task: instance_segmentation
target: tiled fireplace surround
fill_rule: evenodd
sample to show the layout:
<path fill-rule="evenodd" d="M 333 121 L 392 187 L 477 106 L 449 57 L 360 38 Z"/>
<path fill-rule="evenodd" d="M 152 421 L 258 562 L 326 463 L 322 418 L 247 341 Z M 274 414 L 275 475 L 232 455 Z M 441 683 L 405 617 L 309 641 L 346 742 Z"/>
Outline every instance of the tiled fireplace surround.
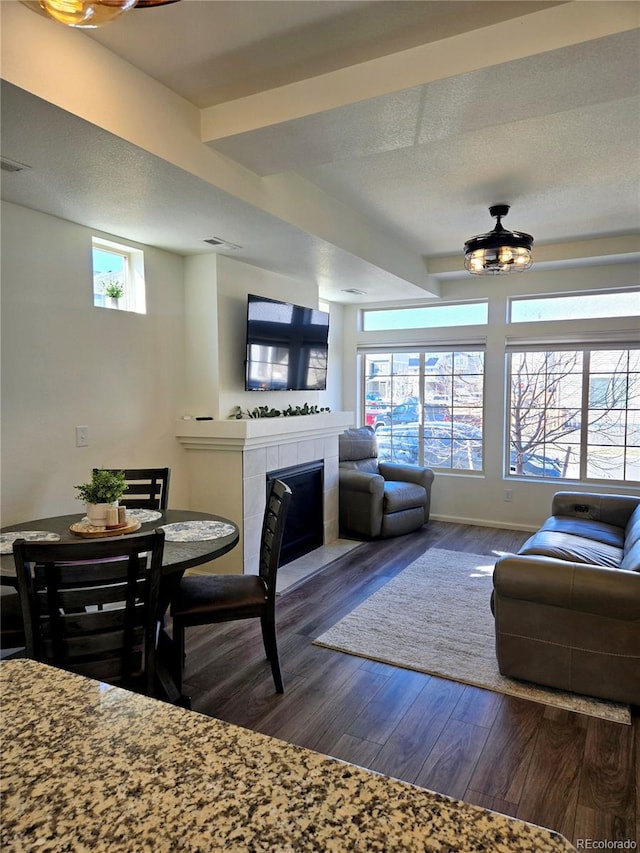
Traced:
<path fill-rule="evenodd" d="M 324 545 L 333 542 L 338 536 L 338 435 L 353 423 L 353 412 L 331 412 L 312 415 L 274 418 L 215 421 L 179 420 L 176 436 L 187 452 L 187 465 L 189 473 L 190 504 L 192 509 L 210 512 L 230 518 L 240 526 L 240 544 L 234 550 L 209 566 L 210 570 L 240 573 L 256 573 L 262 520 L 265 505 L 266 473 L 319 460 L 324 462 Z"/>

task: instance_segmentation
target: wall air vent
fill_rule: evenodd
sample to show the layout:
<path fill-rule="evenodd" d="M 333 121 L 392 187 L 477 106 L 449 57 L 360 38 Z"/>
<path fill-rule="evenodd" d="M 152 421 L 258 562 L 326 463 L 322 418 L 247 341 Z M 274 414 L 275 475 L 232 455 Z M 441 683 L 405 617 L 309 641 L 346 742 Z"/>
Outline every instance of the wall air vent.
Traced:
<path fill-rule="evenodd" d="M 31 169 L 31 167 L 25 164 L 20 163 L 16 161 L 13 161 L 5 157 L 0 157 L 0 170 L 11 173 L 15 173 Z"/>
<path fill-rule="evenodd" d="M 210 238 L 206 238 L 204 242 L 214 247 L 219 248 L 230 249 L 234 250 L 242 248 L 242 247 L 238 245 L 222 239 L 215 237 Z"/>

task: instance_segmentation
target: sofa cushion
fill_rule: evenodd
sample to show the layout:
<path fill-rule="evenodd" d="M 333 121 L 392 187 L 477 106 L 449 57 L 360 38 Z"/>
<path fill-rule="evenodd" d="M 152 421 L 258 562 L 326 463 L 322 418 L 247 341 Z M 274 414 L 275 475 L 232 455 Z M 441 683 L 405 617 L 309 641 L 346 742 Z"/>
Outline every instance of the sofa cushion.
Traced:
<path fill-rule="evenodd" d="M 638 540 L 633 547 L 629 549 L 625 548 L 623 559 L 620 565 L 621 570 L 622 569 L 633 571 L 640 573 L 640 540 Z"/>
<path fill-rule="evenodd" d="M 421 486 L 410 482 L 392 481 L 385 481 L 384 490 L 384 514 L 392 513 L 416 507 L 423 507 L 426 500 L 426 490 Z"/>
<path fill-rule="evenodd" d="M 368 458 L 352 461 L 342 461 L 338 464 L 340 469 L 347 469 L 354 470 L 369 474 L 379 475 L 378 458 Z"/>
<path fill-rule="evenodd" d="M 614 568 L 619 568 L 623 558 L 623 549 L 607 543 L 559 531 L 541 529 L 526 541 L 518 553 L 522 555 L 540 555 L 573 562 L 599 565 Z"/>
<path fill-rule="evenodd" d="M 625 543 L 625 532 L 624 528 L 597 521 L 567 516 L 552 516 L 545 521 L 539 530 L 567 534 L 613 546 L 623 550 Z"/>
<path fill-rule="evenodd" d="M 630 517 L 625 530 L 625 553 L 634 548 L 640 541 L 640 506 L 639 504 Z"/>

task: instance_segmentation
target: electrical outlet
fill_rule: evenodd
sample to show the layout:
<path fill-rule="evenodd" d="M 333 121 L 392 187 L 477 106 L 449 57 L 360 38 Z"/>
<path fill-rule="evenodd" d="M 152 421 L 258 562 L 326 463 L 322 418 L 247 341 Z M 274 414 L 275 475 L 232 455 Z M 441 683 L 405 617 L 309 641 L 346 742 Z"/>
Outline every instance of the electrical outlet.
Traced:
<path fill-rule="evenodd" d="M 89 427 L 85 425 L 80 426 L 76 426 L 75 430 L 76 436 L 76 447 L 89 447 Z"/>
<path fill-rule="evenodd" d="M 506 502 L 511 502 L 512 500 L 512 489 L 505 489 L 504 492 L 503 500 Z"/>

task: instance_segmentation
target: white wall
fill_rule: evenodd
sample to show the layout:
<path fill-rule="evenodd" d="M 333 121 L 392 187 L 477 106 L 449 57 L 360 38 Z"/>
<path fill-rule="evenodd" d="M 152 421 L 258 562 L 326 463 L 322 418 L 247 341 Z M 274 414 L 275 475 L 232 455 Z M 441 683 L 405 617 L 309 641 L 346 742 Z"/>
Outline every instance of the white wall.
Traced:
<path fill-rule="evenodd" d="M 81 511 L 73 485 L 86 480 L 93 466 L 170 466 L 172 470 L 170 505 L 188 507 L 200 499 L 192 491 L 186 455 L 175 436 L 177 418 L 185 414 L 209 414 L 225 419 L 236 404 L 248 407 L 311 404 L 341 408 L 341 306 L 331 306 L 329 384 L 327 392 L 253 393 L 244 392 L 244 345 L 248 291 L 313 307 L 318 305 L 317 287 L 220 256 L 202 255 L 184 258 L 5 202 L 2 206 L 2 439 L 1 520 L 4 525 L 31 518 Z M 147 293 L 147 315 L 94 308 L 92 293 L 91 238 L 94 234 L 143 250 Z M 75 448 L 75 425 L 89 426 L 89 448 Z"/>
<path fill-rule="evenodd" d="M 244 393 L 244 348 L 246 295 L 250 292 L 314 307 L 319 303 L 315 284 L 278 275 L 223 256 L 200 256 L 186 259 L 144 246 L 133 245 L 144 250 L 148 314 L 142 315 L 93 308 L 91 282 L 91 229 L 7 203 L 2 205 L 2 524 L 80 510 L 72 485 L 85 480 L 93 466 L 171 465 L 172 469 L 171 505 L 189 507 L 192 502 L 185 453 L 175 438 L 176 418 L 186 413 L 209 414 L 225 419 L 236 404 L 244 408 L 309 403 L 337 410 L 357 410 L 356 347 L 368 337 L 357 331 L 357 309 L 331 305 L 328 391 L 324 392 Z M 490 303 L 490 326 L 481 330 L 487 337 L 486 471 L 483 476 L 437 474 L 433 497 L 433 517 L 509 527 L 535 527 L 548 513 L 551 494 L 560 487 L 574 488 L 574 482 L 548 483 L 504 479 L 501 471 L 504 430 L 504 340 L 509 331 L 506 322 L 507 293 L 540 293 L 638 285 L 637 265 L 619 264 L 546 271 L 535 268 L 522 276 L 466 278 L 443 283 L 443 298 L 454 300 L 488 296 Z M 574 321 L 555 327 L 559 334 L 592 327 L 614 328 L 617 321 L 582 323 Z M 89 425 L 89 448 L 75 448 L 75 425 Z M 636 487 L 598 487 L 599 491 L 634 491 Z M 504 487 L 512 488 L 513 502 L 503 502 Z M 98 235 L 127 243 L 119 235 Z M 425 342 L 434 339 L 434 333 L 424 333 Z"/>
<path fill-rule="evenodd" d="M 333 410 L 340 409 L 342 371 L 341 356 L 342 306 L 331 306 L 330 324 L 328 389 L 324 392 L 244 392 L 245 376 L 247 295 L 251 293 L 311 307 L 318 307 L 318 293 L 315 284 L 287 277 L 220 255 L 189 257 L 185 263 L 186 395 L 187 405 L 184 414 L 212 416 L 216 421 L 228 419 L 237 406 L 251 410 L 258 406 L 281 408 L 305 404 L 327 406 Z M 242 530 L 240 546 L 213 563 L 209 569 L 216 572 L 241 572 L 247 567 L 255 568 L 255 545 L 258 541 L 264 504 L 243 487 L 252 473 L 244 469 L 248 457 L 237 449 L 216 447 L 216 452 L 187 449 L 185 462 L 190 488 L 190 508 L 230 517 Z M 338 526 L 330 514 L 325 520 L 327 526 Z M 185 424 L 178 422 L 177 431 L 182 435 Z M 246 510 L 247 505 L 260 508 L 255 513 Z M 263 468 L 259 477 L 263 483 L 267 468 Z M 249 531 L 244 524 L 252 518 L 252 527 Z M 277 446 L 272 458 L 278 459 Z M 254 543 L 247 552 L 247 542 Z M 325 485 L 332 486 L 329 476 Z"/>
<path fill-rule="evenodd" d="M 538 268 L 522 274 L 506 276 L 467 277 L 444 282 L 441 289 L 441 300 L 452 301 L 489 298 L 489 325 L 454 329 L 422 330 L 418 342 L 460 342 L 473 337 L 486 336 L 487 344 L 485 367 L 485 470 L 482 476 L 474 475 L 437 473 L 432 498 L 432 517 L 443 520 L 513 528 L 534 529 L 548 516 L 553 493 L 560 489 L 614 493 L 638 493 L 639 484 L 617 485 L 585 485 L 569 480 L 543 482 L 504 477 L 503 472 L 503 453 L 505 430 L 505 398 L 506 394 L 504 345 L 507 335 L 553 334 L 560 342 L 568 335 L 588 336 L 590 331 L 629 329 L 629 337 L 638 337 L 638 323 L 634 320 L 578 321 L 508 325 L 506 321 L 509 295 L 588 291 L 598 289 L 638 286 L 638 264 L 623 263 L 568 269 L 543 270 Z M 356 365 L 358 344 L 416 343 L 416 332 L 358 333 L 358 309 L 351 307 L 346 310 L 343 354 L 344 408 L 360 411 L 360 394 Z M 504 502 L 504 488 L 512 489 L 512 502 Z"/>
<path fill-rule="evenodd" d="M 219 418 L 226 419 L 238 404 L 244 410 L 262 406 L 277 408 L 302 405 L 307 401 L 310 405 L 327 406 L 334 410 L 341 408 L 341 372 L 338 366 L 341 358 L 341 306 L 333 304 L 330 318 L 329 365 L 328 389 L 324 392 L 244 392 L 244 376 L 247 294 L 252 293 L 313 308 L 318 308 L 318 290 L 315 284 L 281 275 L 219 255 L 217 270 L 219 355 L 220 381 Z"/>
<path fill-rule="evenodd" d="M 81 511 L 73 485 L 87 479 L 93 466 L 171 466 L 172 472 L 170 503 L 174 506 L 188 506 L 188 488 L 183 468 L 184 453 L 175 440 L 174 418 L 183 410 L 184 338 L 183 259 L 177 255 L 130 243 L 144 252 L 148 312 L 144 315 L 92 307 L 91 229 L 11 204 L 2 204 L 2 410 L 2 523 Z M 89 426 L 89 448 L 75 448 L 75 425 Z M 97 234 L 126 244 L 118 235 Z"/>

